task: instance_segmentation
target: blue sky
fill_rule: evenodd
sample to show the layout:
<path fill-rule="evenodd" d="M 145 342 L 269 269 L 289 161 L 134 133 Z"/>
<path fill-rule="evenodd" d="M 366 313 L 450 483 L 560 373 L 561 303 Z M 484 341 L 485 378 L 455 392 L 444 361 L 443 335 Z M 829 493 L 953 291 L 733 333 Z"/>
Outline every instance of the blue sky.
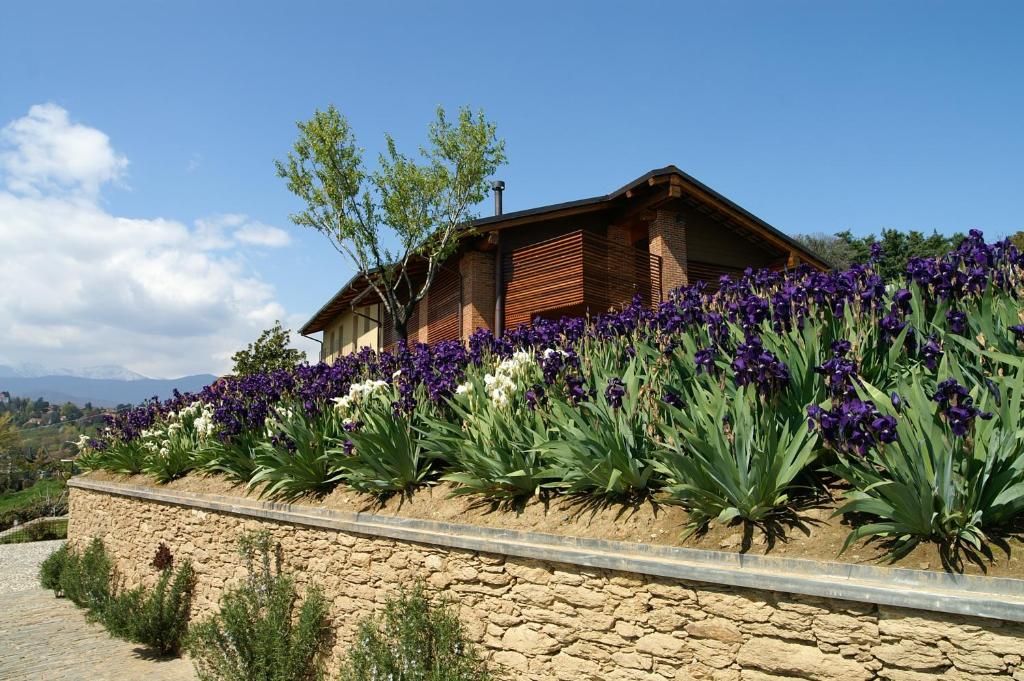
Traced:
<path fill-rule="evenodd" d="M 1018 208 L 1024 177 L 1022 4 L 925 2 L 644 3 L 636 8 L 617 3 L 347 3 L 4 3 L 0 19 L 0 128 L 25 117 L 33 106 L 51 103 L 67 113 L 68 121 L 106 134 L 112 151 L 128 161 L 90 199 L 108 217 L 179 223 L 189 229 L 228 214 L 289 233 L 290 243 L 267 248 L 240 240 L 202 253 L 212 269 L 225 262 L 267 289 L 259 300 L 237 299 L 230 313 L 247 322 L 204 345 L 204 324 L 190 331 L 188 352 L 177 352 L 173 332 L 155 326 L 116 356 L 82 340 L 89 328 L 131 326 L 131 312 L 89 322 L 96 305 L 79 305 L 80 328 L 49 349 L 0 340 L 0 361 L 39 361 L 52 364 L 120 363 L 150 374 L 224 369 L 226 347 L 275 314 L 293 323 L 306 319 L 352 272 L 320 236 L 291 227 L 287 215 L 298 206 L 273 171 L 272 160 L 285 154 L 295 135 L 294 122 L 333 102 L 346 114 L 372 158 L 389 130 L 408 151 L 420 144 L 436 105 L 483 107 L 508 144 L 506 211 L 605 193 L 654 167 L 674 163 L 788 233 L 847 230 L 864 234 L 888 227 L 948 231 L 977 227 L 996 237 L 1024 228 Z M 57 332 L 55 320 L 28 320 L 9 303 L 6 313 L 28 336 Z"/>

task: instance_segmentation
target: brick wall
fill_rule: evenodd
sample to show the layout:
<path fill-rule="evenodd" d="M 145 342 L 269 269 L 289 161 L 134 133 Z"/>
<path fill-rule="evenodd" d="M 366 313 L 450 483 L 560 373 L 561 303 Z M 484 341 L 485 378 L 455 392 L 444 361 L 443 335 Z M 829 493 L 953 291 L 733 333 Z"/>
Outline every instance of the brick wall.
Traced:
<path fill-rule="evenodd" d="M 461 257 L 460 270 L 462 278 L 462 294 L 461 337 L 465 340 L 479 327 L 494 329 L 495 283 L 495 252 L 468 251 Z"/>
<path fill-rule="evenodd" d="M 662 297 L 666 298 L 670 290 L 687 285 L 687 238 L 685 221 L 677 220 L 678 213 L 673 211 L 659 210 L 649 225 L 649 246 L 651 253 L 660 256 L 662 260 Z"/>

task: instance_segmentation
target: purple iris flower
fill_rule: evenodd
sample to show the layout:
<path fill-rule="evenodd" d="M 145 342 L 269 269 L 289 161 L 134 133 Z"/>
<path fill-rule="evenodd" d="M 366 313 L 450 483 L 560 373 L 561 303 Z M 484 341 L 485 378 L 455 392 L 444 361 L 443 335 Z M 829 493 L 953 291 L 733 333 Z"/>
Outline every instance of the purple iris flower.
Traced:
<path fill-rule="evenodd" d="M 626 393 L 626 388 L 621 379 L 612 377 L 609 381 L 604 394 L 606 399 L 611 406 L 617 409 L 622 407 L 622 399 Z"/>

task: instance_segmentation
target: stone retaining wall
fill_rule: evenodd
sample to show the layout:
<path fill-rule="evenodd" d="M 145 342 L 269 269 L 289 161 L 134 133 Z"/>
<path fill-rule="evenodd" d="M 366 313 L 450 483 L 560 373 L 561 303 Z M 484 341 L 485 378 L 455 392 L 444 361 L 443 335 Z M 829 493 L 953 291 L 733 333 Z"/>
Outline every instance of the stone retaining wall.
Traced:
<path fill-rule="evenodd" d="M 890 679 L 894 681 L 1024 679 L 1024 625 L 1016 622 L 689 581 L 419 543 L 253 517 L 247 513 L 213 511 L 79 488 L 71 489 L 69 537 L 74 543 L 100 537 L 128 585 L 155 582 L 155 570 L 149 565 L 160 542 L 167 543 L 176 559 L 191 558 L 198 577 L 194 617 L 211 613 L 224 589 L 245 575 L 235 544 L 243 532 L 268 529 L 280 544 L 285 568 L 294 573 L 300 589 L 313 582 L 323 587 L 339 638 L 333 656 L 342 656 L 359 618 L 379 608 L 387 595 L 421 577 L 435 593 L 455 601 L 472 636 L 495 663 L 505 668 L 509 679 L 630 680 L 658 681 L 690 679 L 769 681 L 786 679 L 851 680 Z"/>

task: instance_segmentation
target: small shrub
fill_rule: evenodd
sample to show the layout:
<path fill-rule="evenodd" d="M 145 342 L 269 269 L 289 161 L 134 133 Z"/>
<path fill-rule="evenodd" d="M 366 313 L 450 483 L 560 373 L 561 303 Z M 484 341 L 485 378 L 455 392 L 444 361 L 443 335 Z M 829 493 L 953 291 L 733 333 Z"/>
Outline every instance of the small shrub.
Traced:
<path fill-rule="evenodd" d="M 185 560 L 176 571 L 167 568 L 162 570 L 157 584 L 151 592 L 141 587 L 113 596 L 103 616 L 103 623 L 111 634 L 127 640 L 145 645 L 162 655 L 178 652 L 187 629 L 194 583 L 194 573 L 189 562 Z"/>
<path fill-rule="evenodd" d="M 265 680 L 270 681 L 309 681 L 322 678 L 323 656 L 328 647 L 327 604 L 318 589 L 309 589 L 300 607 L 292 579 L 280 572 L 280 567 L 271 560 L 272 543 L 268 532 L 245 536 L 240 543 L 240 552 L 247 561 L 248 575 L 245 582 L 224 594 L 217 614 L 192 628 L 187 644 L 199 677 L 203 681 Z"/>
<path fill-rule="evenodd" d="M 340 681 L 362 681 L 370 679 L 391 679 L 395 681 L 489 681 L 494 678 L 467 637 L 455 613 L 446 605 L 432 605 L 425 595 L 422 584 L 417 584 L 410 592 L 389 600 L 380 616 L 370 616 L 361 622 L 355 643 L 350 649 L 340 675 Z"/>
<path fill-rule="evenodd" d="M 68 560 L 69 550 L 67 544 L 64 544 L 47 558 L 40 566 L 39 575 L 40 584 L 44 589 L 53 590 L 58 597 L 64 594 L 61 585 L 61 576 Z"/>
<path fill-rule="evenodd" d="M 165 543 L 161 542 L 156 552 L 153 560 L 151 566 L 158 570 L 165 570 L 173 565 L 173 556 L 169 548 Z"/>
<path fill-rule="evenodd" d="M 79 606 L 88 609 L 92 618 L 101 619 L 103 613 L 110 602 L 112 594 L 113 566 L 99 538 L 94 539 L 80 556 L 73 548 L 67 551 L 66 560 L 60 575 L 60 589 L 67 598 Z"/>

